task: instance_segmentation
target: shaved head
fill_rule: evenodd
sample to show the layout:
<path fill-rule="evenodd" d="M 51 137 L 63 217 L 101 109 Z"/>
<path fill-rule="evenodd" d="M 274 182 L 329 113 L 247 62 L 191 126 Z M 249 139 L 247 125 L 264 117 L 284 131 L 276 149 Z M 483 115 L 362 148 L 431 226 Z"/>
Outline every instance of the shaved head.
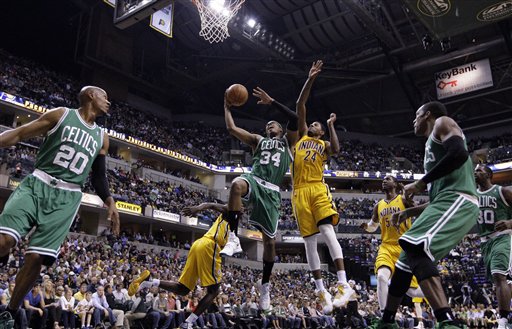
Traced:
<path fill-rule="evenodd" d="M 84 86 L 80 91 L 78 96 L 80 104 L 81 105 L 82 105 L 86 103 L 92 99 L 92 97 L 90 97 L 96 93 L 102 93 L 106 95 L 106 91 L 101 88 L 94 86 Z"/>

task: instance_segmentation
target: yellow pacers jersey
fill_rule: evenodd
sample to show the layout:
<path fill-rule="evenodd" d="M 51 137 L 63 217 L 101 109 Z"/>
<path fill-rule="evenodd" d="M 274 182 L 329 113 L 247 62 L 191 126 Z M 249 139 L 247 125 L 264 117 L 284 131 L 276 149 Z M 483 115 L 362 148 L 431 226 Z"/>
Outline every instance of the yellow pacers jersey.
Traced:
<path fill-rule="evenodd" d="M 225 246 L 227 242 L 227 238 L 229 230 L 229 225 L 227 221 L 223 219 L 222 214 L 218 216 L 218 217 L 209 230 L 205 233 L 203 237 L 212 239 L 213 240 L 222 248 Z"/>
<path fill-rule="evenodd" d="M 307 184 L 323 182 L 323 171 L 328 155 L 327 156 L 325 141 L 305 135 L 296 143 L 294 151 L 294 160 L 292 163 L 292 170 L 293 184 L 294 188 L 298 188 Z"/>
<path fill-rule="evenodd" d="M 394 244 L 398 245 L 398 240 L 403 233 L 408 230 L 411 226 L 411 218 L 409 218 L 404 222 L 400 226 L 400 230 L 399 230 L 391 224 L 391 218 L 393 213 L 399 212 L 405 210 L 406 208 L 403 202 L 402 195 L 398 195 L 390 201 L 387 201 L 383 199 L 379 201 L 377 210 L 381 229 L 381 236 L 383 244 Z"/>

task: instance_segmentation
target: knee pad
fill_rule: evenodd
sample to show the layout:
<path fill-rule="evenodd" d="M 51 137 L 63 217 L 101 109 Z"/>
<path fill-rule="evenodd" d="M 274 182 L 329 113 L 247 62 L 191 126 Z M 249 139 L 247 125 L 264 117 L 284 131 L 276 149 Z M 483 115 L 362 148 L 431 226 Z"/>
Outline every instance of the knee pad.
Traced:
<path fill-rule="evenodd" d="M 432 277 L 439 276 L 439 273 L 435 264 L 428 256 L 424 251 L 421 245 L 413 245 L 409 243 L 403 243 L 402 247 L 406 254 L 409 266 L 419 282 Z"/>
<path fill-rule="evenodd" d="M 378 269 L 377 274 L 377 279 L 378 283 L 382 284 L 387 285 L 389 280 L 390 279 L 392 274 L 390 269 L 389 268 L 385 266 L 382 266 Z"/>
<path fill-rule="evenodd" d="M 403 297 L 409 289 L 413 274 L 402 270 L 396 267 L 389 287 L 389 294 L 395 297 Z"/>
<path fill-rule="evenodd" d="M 342 249 L 336 237 L 336 234 L 332 225 L 333 224 L 325 224 L 317 226 L 324 237 L 324 238 L 329 250 L 332 259 L 334 260 L 343 258 L 343 254 Z"/>

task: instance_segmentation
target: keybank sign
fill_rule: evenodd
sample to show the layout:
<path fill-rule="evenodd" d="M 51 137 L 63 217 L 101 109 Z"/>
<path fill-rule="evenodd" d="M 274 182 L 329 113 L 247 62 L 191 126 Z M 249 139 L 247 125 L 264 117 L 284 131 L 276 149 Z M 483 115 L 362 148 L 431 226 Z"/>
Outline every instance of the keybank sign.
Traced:
<path fill-rule="evenodd" d="M 470 63 L 443 71 L 435 73 L 435 81 L 438 100 L 459 95 L 493 86 L 492 74 L 489 59 L 484 59 L 482 60 Z"/>

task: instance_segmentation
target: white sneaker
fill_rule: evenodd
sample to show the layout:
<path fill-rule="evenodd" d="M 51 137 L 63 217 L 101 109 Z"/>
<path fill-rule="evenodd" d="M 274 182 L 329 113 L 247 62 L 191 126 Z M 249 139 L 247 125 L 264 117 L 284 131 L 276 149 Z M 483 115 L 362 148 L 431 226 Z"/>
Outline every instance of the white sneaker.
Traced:
<path fill-rule="evenodd" d="M 320 304 L 321 304 L 323 308 L 323 312 L 326 314 L 328 314 L 332 313 L 333 309 L 332 297 L 330 293 L 329 292 L 325 290 L 322 290 L 318 292 L 318 296 L 320 300 Z"/>
<path fill-rule="evenodd" d="M 336 287 L 337 291 L 333 301 L 333 306 L 337 308 L 343 307 L 347 304 L 349 299 L 355 292 L 347 283 L 338 282 Z"/>
<path fill-rule="evenodd" d="M 413 327 L 413 329 L 425 329 L 424 324 L 423 322 L 419 322 L 417 326 Z"/>
<path fill-rule="evenodd" d="M 220 253 L 221 255 L 228 256 L 232 256 L 235 254 L 241 253 L 244 250 L 242 250 L 239 238 L 235 235 L 235 233 L 230 231 L 228 237 L 228 241 L 225 246 Z"/>
<path fill-rule="evenodd" d="M 260 292 L 260 296 L 259 303 L 260 309 L 264 311 L 268 311 L 270 308 L 270 283 L 261 284 L 261 279 L 259 279 L 257 284 L 259 288 Z"/>

